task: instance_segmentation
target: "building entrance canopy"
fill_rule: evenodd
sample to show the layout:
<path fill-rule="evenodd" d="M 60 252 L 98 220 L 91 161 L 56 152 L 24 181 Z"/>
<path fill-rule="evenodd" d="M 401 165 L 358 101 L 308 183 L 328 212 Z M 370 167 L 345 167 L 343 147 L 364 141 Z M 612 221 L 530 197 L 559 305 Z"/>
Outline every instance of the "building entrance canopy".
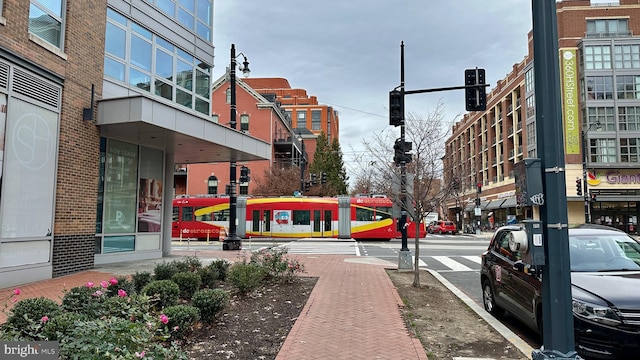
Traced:
<path fill-rule="evenodd" d="M 174 163 L 209 163 L 216 162 L 266 160 L 271 158 L 271 144 L 214 122 L 207 118 L 195 115 L 153 100 L 142 95 L 132 97 L 102 100 L 98 102 L 98 110 L 97 123 L 100 127 L 101 135 L 105 137 L 158 149 L 162 149 L 174 156 Z"/>

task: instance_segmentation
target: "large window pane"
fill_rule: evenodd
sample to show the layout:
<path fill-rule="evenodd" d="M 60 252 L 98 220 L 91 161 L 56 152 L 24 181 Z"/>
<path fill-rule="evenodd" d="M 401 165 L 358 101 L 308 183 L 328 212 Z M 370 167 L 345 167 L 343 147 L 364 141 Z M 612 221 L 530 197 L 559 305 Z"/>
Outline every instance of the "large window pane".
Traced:
<path fill-rule="evenodd" d="M 129 233 L 135 232 L 136 210 L 136 191 L 138 184 L 138 146 L 131 144 L 112 140 L 108 142 L 106 164 L 105 185 L 104 234 Z"/>
<path fill-rule="evenodd" d="M 171 80 L 173 76 L 173 56 L 161 50 L 157 49 L 156 52 L 156 65 L 155 63 L 156 69 L 155 74 L 168 80 Z"/>
<path fill-rule="evenodd" d="M 150 91 L 151 85 L 151 77 L 150 75 L 137 70 L 133 68 L 130 69 L 129 82 L 130 84 L 138 88 L 148 91 Z"/>
<path fill-rule="evenodd" d="M 182 61 L 178 60 L 177 66 L 177 70 L 176 81 L 177 85 L 189 90 L 192 90 L 193 80 L 193 66 Z"/>
<path fill-rule="evenodd" d="M 199 95 L 208 99 L 209 99 L 210 95 L 210 76 L 198 70 L 197 72 L 196 70 L 196 87 L 195 92 Z"/>
<path fill-rule="evenodd" d="M 125 82 L 125 64 L 119 62 L 112 59 L 108 57 L 105 57 L 104 66 L 104 71 L 105 75 L 120 81 Z"/>
<path fill-rule="evenodd" d="M 171 0 L 157 0 L 157 5 L 160 9 L 168 14 L 172 17 L 176 16 L 175 15 L 175 3 Z"/>
<path fill-rule="evenodd" d="M 173 93 L 172 95 L 173 88 L 172 86 L 160 80 L 156 79 L 155 84 L 155 94 L 164 98 L 171 100 L 173 100 Z"/>
<path fill-rule="evenodd" d="M 193 101 L 193 97 L 191 93 L 190 92 L 186 92 L 179 89 L 176 89 L 176 102 L 186 107 L 191 108 L 192 106 Z"/>
<path fill-rule="evenodd" d="M 151 43 L 135 35 L 131 35 L 131 64 L 132 64 L 141 68 L 148 71 L 151 71 L 151 67 L 152 47 Z"/>
<path fill-rule="evenodd" d="M 62 25 L 61 21 L 48 14 L 33 3 L 30 5 L 29 18 L 29 31 L 46 41 L 59 48 L 61 45 L 61 31 Z"/>
<path fill-rule="evenodd" d="M 124 60 L 126 51 L 126 33 L 124 29 L 120 28 L 115 25 L 111 23 L 107 22 L 106 29 L 105 51 L 110 54 Z"/>
<path fill-rule="evenodd" d="M 198 19 L 202 21 L 207 25 L 210 27 L 211 26 L 212 4 L 210 0 L 197 0 L 197 10 L 198 8 L 197 15 Z"/>

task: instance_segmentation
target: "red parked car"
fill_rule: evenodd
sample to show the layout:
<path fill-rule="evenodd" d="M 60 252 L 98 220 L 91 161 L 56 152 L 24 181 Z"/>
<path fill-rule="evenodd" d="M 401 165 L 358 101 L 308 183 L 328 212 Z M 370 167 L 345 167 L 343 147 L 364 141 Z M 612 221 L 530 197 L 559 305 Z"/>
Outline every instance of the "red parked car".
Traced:
<path fill-rule="evenodd" d="M 429 228 L 431 233 L 444 234 L 448 233 L 451 234 L 457 234 L 458 232 L 456 224 L 452 221 L 447 221 L 442 220 L 435 222 L 435 224 Z"/>

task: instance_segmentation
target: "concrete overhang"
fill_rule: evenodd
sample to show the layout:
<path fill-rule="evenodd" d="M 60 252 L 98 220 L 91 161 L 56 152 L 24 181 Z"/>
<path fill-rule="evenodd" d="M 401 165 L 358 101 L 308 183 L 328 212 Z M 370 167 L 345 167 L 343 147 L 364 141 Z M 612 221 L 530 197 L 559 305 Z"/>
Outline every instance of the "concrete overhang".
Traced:
<path fill-rule="evenodd" d="M 211 121 L 207 117 L 196 115 L 140 95 L 131 97 L 106 99 L 98 101 L 98 109 L 97 124 L 100 128 L 101 136 L 126 142 L 164 150 L 169 154 L 174 154 L 174 163 L 201 163 L 226 162 L 234 160 L 239 162 L 270 159 L 272 151 L 269 143 L 238 131 Z"/>

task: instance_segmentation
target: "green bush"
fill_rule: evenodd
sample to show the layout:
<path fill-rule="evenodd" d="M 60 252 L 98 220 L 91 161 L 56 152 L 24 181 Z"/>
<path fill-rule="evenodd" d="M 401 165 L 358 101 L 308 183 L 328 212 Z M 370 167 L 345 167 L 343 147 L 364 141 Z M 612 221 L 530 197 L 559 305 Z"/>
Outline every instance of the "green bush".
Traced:
<path fill-rule="evenodd" d="M 230 267 L 227 277 L 229 282 L 236 287 L 241 295 L 244 295 L 258 288 L 262 283 L 267 275 L 267 271 L 264 267 L 254 263 L 237 263 Z"/>
<path fill-rule="evenodd" d="M 170 333 L 177 339 L 183 339 L 190 333 L 193 327 L 200 319 L 200 312 L 197 307 L 189 305 L 178 305 L 174 306 L 170 306 L 164 309 L 163 312 L 168 318 L 168 322 L 165 326 Z"/>
<path fill-rule="evenodd" d="M 200 276 L 196 273 L 192 272 L 180 272 L 172 276 L 171 281 L 177 284 L 180 290 L 180 297 L 187 300 L 191 298 L 195 292 L 200 288 L 201 280 Z"/>
<path fill-rule="evenodd" d="M 226 280 L 227 273 L 230 266 L 230 262 L 225 259 L 218 259 L 209 264 L 208 267 L 212 268 L 217 270 L 217 274 L 218 274 L 217 280 L 224 281 Z"/>
<path fill-rule="evenodd" d="M 96 296 L 96 292 L 101 290 L 97 288 L 85 286 L 79 286 L 70 289 L 69 291 L 65 293 L 62 299 L 62 308 L 66 311 L 72 311 L 88 315 L 94 315 L 101 306 L 104 297 L 100 296 Z"/>
<path fill-rule="evenodd" d="M 118 296 L 119 290 L 124 290 L 128 295 L 132 295 L 136 293 L 135 283 L 126 276 L 118 276 L 111 279 L 107 288 L 108 294 L 110 296 Z"/>
<path fill-rule="evenodd" d="M 151 272 L 147 271 L 136 271 L 132 276 L 132 281 L 133 281 L 136 292 L 137 293 L 141 293 L 143 288 L 154 279 Z"/>
<path fill-rule="evenodd" d="M 172 276 L 179 272 L 180 272 L 176 263 L 174 262 L 168 262 L 164 261 L 164 262 L 156 264 L 154 268 L 154 280 L 170 280 Z"/>
<path fill-rule="evenodd" d="M 191 300 L 193 306 L 199 309 L 200 313 L 200 318 L 205 322 L 213 322 L 215 315 L 221 311 L 226 306 L 229 297 L 228 293 L 221 289 L 204 289 L 202 290 L 196 291 Z"/>
<path fill-rule="evenodd" d="M 179 272 L 195 272 L 202 267 L 202 264 L 200 259 L 196 257 L 186 257 L 186 258 L 179 260 L 174 260 L 173 262 Z"/>
<path fill-rule="evenodd" d="M 201 287 L 210 288 L 214 288 L 217 286 L 218 280 L 219 275 L 217 269 L 209 266 L 206 266 L 199 269 L 197 273 L 201 279 Z"/>
<path fill-rule="evenodd" d="M 76 322 L 77 325 L 68 336 L 60 339 L 60 358 L 67 359 L 99 360 L 108 359 L 134 359 L 138 358 L 159 359 L 187 359 L 186 355 L 175 345 L 164 347 L 161 342 L 168 339 L 169 335 L 159 330 L 161 326 L 157 318 L 146 316 L 146 318 L 133 322 L 129 320 L 115 317 L 97 318 L 85 321 Z"/>
<path fill-rule="evenodd" d="M 288 249 L 285 247 L 269 247 L 252 253 L 250 263 L 255 263 L 267 269 L 268 277 L 277 281 L 290 282 L 298 280 L 297 274 L 304 272 L 304 268 L 303 264 L 296 260 L 287 257 Z"/>
<path fill-rule="evenodd" d="M 150 297 L 150 302 L 152 307 L 158 310 L 168 306 L 176 305 L 179 298 L 180 290 L 179 286 L 171 280 L 155 280 L 144 286 L 142 293 Z"/>
<path fill-rule="evenodd" d="M 28 332 L 32 325 L 42 323 L 42 318 L 45 316 L 52 318 L 61 312 L 61 306 L 52 300 L 44 297 L 38 297 L 36 298 L 27 298 L 16 302 L 11 310 L 3 328 L 8 329 L 13 329 L 24 332 Z"/>
<path fill-rule="evenodd" d="M 89 320 L 87 316 L 83 314 L 72 312 L 63 312 L 48 320 L 43 327 L 42 334 L 44 338 L 50 341 L 57 341 L 70 335 L 73 330 L 77 326 L 77 322 Z"/>

